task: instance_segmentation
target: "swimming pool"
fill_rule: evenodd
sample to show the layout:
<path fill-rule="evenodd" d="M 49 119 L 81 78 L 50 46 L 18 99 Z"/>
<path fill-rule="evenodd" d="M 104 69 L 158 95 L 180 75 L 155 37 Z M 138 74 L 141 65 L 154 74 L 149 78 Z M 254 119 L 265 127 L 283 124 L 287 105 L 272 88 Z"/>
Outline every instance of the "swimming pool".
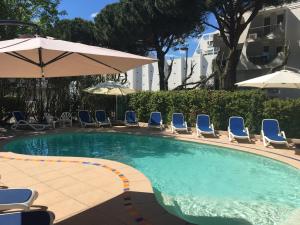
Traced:
<path fill-rule="evenodd" d="M 180 141 L 168 138 L 141 136 L 117 133 L 67 133 L 51 135 L 38 136 L 16 140 L 4 146 L 4 149 L 18 153 L 32 155 L 72 156 L 89 157 L 98 157 L 118 161 L 133 166 L 142 172 L 151 180 L 158 201 L 170 212 L 190 222 L 198 224 L 237 225 L 285 225 L 287 220 L 296 216 L 300 209 L 300 171 L 282 163 L 266 158 L 225 148 Z"/>

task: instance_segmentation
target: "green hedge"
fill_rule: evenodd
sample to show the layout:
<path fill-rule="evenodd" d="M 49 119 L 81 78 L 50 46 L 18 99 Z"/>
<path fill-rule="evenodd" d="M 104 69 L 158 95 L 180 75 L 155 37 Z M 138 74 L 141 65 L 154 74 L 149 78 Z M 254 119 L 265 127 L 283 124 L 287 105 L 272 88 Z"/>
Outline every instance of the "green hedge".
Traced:
<path fill-rule="evenodd" d="M 286 132 L 289 137 L 300 137 L 300 99 L 291 100 L 269 99 L 262 91 L 237 91 L 233 92 L 221 91 L 195 90 L 189 91 L 154 92 L 144 92 L 128 95 L 128 105 L 137 112 L 140 122 L 147 122 L 152 111 L 160 111 L 163 117 L 164 123 L 170 124 L 172 112 L 183 112 L 190 127 L 195 126 L 196 114 L 203 113 L 209 114 L 216 128 L 222 130 L 227 130 L 228 122 L 229 117 L 235 115 L 244 117 L 246 126 L 248 126 L 252 133 L 259 133 L 261 128 L 261 122 L 263 118 L 274 118 L 279 120 L 281 126 Z"/>

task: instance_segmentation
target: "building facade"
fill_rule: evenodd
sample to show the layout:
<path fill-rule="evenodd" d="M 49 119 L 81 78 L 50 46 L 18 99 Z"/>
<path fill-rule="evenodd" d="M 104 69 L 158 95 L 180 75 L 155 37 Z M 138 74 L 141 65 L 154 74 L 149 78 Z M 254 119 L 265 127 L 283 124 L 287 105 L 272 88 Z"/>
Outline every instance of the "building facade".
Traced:
<path fill-rule="evenodd" d="M 269 7 L 261 10 L 254 20 L 250 24 L 241 37 L 240 41 L 241 51 L 240 61 L 237 70 L 237 82 L 242 81 L 264 75 L 269 73 L 284 65 L 288 69 L 296 71 L 300 71 L 300 22 L 300 1 L 278 7 Z M 300 94 L 298 90 L 286 89 L 276 89 L 268 91 L 270 95 L 279 96 L 300 97 Z"/>
<path fill-rule="evenodd" d="M 195 82 L 199 81 L 201 76 L 208 77 L 212 72 L 212 63 L 213 59 L 218 55 L 219 48 L 213 46 L 213 42 L 214 36 L 217 32 L 212 32 L 214 33 L 204 34 L 199 40 L 198 45 L 192 57 L 183 57 L 174 59 L 173 65 L 170 77 L 168 81 L 168 86 L 169 90 L 174 89 L 183 83 L 187 75 L 191 74 L 191 68 L 193 65 L 193 71 L 192 75 L 187 82 Z M 128 81 L 130 88 L 137 90 L 150 91 L 159 91 L 159 75 L 157 62 L 128 71 Z M 168 67 L 167 64 L 165 68 L 165 73 L 169 74 Z M 168 62 L 170 64 L 171 59 L 169 59 Z"/>

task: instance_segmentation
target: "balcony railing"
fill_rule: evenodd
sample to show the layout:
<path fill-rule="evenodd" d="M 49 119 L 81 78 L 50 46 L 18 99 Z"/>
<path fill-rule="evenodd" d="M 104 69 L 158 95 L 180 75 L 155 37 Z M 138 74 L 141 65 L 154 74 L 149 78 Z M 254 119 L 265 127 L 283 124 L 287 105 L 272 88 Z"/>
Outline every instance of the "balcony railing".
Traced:
<path fill-rule="evenodd" d="M 249 61 L 250 61 L 255 64 L 258 65 L 266 65 L 270 63 L 277 57 L 278 57 L 278 54 L 273 54 L 263 53 L 259 55 L 248 56 Z"/>
<path fill-rule="evenodd" d="M 219 54 L 217 53 L 221 50 L 220 49 L 219 47 L 210 47 L 212 48 L 208 48 L 208 49 L 204 51 L 205 50 L 202 50 L 202 54 L 205 55 L 212 55 Z"/>
<path fill-rule="evenodd" d="M 265 26 L 250 28 L 249 31 L 247 39 L 250 40 L 254 41 L 257 39 L 265 38 L 270 39 L 281 38 L 284 36 L 285 30 L 284 25 L 280 24 L 276 25 L 273 25 Z"/>

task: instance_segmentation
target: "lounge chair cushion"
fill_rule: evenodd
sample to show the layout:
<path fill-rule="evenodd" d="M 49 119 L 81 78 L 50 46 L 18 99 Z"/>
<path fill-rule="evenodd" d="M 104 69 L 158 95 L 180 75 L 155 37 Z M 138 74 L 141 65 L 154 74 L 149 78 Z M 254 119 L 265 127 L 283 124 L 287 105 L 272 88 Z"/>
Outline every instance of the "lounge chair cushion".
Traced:
<path fill-rule="evenodd" d="M 283 142 L 287 140 L 283 137 L 279 135 L 265 135 L 266 137 L 274 141 Z"/>
<path fill-rule="evenodd" d="M 199 115 L 197 118 L 197 125 L 200 130 L 206 132 L 213 132 L 213 131 L 210 127 L 210 123 L 209 116 L 205 115 Z"/>
<path fill-rule="evenodd" d="M 18 121 L 22 120 L 26 120 L 26 119 L 23 113 L 19 111 L 15 111 L 14 114 L 15 119 Z"/>
<path fill-rule="evenodd" d="M 131 111 L 130 111 L 126 113 L 126 122 L 129 123 L 135 124 L 136 122 L 136 116 L 135 112 Z"/>
<path fill-rule="evenodd" d="M 271 119 L 266 119 L 264 120 L 263 121 L 263 126 L 264 135 L 268 138 L 274 141 L 282 142 L 287 140 L 282 136 L 281 137 L 279 125 L 277 120 Z"/>
<path fill-rule="evenodd" d="M 5 204 L 22 203 L 26 202 L 29 200 L 33 193 L 32 192 L 30 189 L 0 189 L 0 204 Z"/>
<path fill-rule="evenodd" d="M 85 111 L 80 111 L 79 114 L 80 120 L 85 123 L 93 123 L 93 122 L 90 116 L 89 112 Z"/>
<path fill-rule="evenodd" d="M 0 224 L 7 225 L 47 225 L 51 224 L 52 220 L 50 215 L 48 212 L 44 211 L 31 211 L 27 212 L 19 212 L 3 214 L 0 214 Z"/>
<path fill-rule="evenodd" d="M 178 129 L 185 129 L 186 127 L 183 114 L 178 113 L 174 113 L 172 117 L 172 122 L 174 127 Z"/>
<path fill-rule="evenodd" d="M 245 132 L 244 128 L 245 130 L 243 119 L 239 117 L 233 117 L 231 118 L 230 119 L 230 131 L 236 136 L 247 136 L 249 135 Z"/>
<path fill-rule="evenodd" d="M 96 111 L 96 118 L 98 122 L 107 122 L 106 116 L 104 111 Z"/>
<path fill-rule="evenodd" d="M 149 123 L 150 125 L 159 126 L 161 121 L 161 114 L 157 112 L 153 112 L 155 113 L 151 113 L 151 117 Z"/>

